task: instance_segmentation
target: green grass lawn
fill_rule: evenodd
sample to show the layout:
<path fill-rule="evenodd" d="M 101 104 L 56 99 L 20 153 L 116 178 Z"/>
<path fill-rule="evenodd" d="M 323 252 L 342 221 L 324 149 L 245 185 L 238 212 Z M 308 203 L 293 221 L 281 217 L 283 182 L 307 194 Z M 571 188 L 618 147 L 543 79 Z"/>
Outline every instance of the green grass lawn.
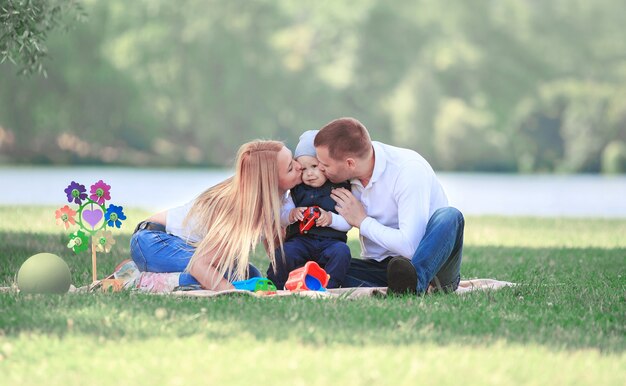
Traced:
<path fill-rule="evenodd" d="M 157 384 L 161 385 L 274 383 L 279 384 L 414 384 L 427 383 L 458 384 L 626 384 L 626 220 L 471 217 L 467 219 L 462 274 L 464 278 L 487 277 L 520 283 L 518 287 L 463 295 L 436 295 L 421 297 L 359 299 L 255 298 L 240 296 L 213 299 L 181 298 L 128 292 L 112 294 L 97 293 L 38 296 L 0 293 L 0 384 L 90 385 L 95 384 Z M 10 286 L 21 263 L 32 254 L 45 251 L 58 254 L 69 263 L 75 286 L 90 283 L 90 254 L 73 255 L 65 246 L 65 234 L 54 224 L 54 207 L 0 207 L 0 286 Z M 146 216 L 146 212 L 128 210 L 129 219 L 116 236 L 117 242 L 111 254 L 99 254 L 99 278 L 111 272 L 116 263 L 129 256 L 128 240 L 135 223 Z M 264 270 L 267 266 L 259 252 L 253 262 Z M 353 233 L 349 243 L 355 255 L 359 247 Z"/>

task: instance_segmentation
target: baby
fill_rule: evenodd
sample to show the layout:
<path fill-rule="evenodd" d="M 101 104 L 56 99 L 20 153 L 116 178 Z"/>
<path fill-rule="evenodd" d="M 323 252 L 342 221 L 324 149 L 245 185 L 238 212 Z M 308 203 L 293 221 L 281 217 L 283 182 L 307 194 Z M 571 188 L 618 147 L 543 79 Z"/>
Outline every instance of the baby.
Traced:
<path fill-rule="evenodd" d="M 276 273 L 272 265 L 268 268 L 267 277 L 274 282 L 277 288 L 283 288 L 290 272 L 305 265 L 309 261 L 316 261 L 330 276 L 327 288 L 336 288 L 341 286 L 350 265 L 351 255 L 350 250 L 347 244 L 347 232 L 351 227 L 344 218 L 337 214 L 335 210 L 336 203 L 330 196 L 332 189 L 342 187 L 350 190 L 350 184 L 346 182 L 337 184 L 328 181 L 318 167 L 315 148 L 313 142 L 318 130 L 311 130 L 303 133 L 294 153 L 294 157 L 302 166 L 302 183 L 292 188 L 281 212 L 281 223 L 287 227 L 285 242 L 283 247 L 285 255 L 284 259 L 279 248 L 276 252 Z M 302 233 L 298 222 L 304 219 L 304 213 L 307 208 L 312 206 L 318 206 L 321 213 L 312 228 Z"/>

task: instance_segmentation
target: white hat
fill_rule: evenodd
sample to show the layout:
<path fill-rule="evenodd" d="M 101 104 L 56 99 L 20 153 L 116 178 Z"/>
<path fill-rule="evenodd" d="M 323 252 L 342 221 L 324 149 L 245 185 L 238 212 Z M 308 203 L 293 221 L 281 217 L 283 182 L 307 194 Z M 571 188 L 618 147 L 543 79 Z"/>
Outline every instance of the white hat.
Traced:
<path fill-rule="evenodd" d="M 300 137 L 299 142 L 296 147 L 294 154 L 294 158 L 298 159 L 297 158 L 301 156 L 309 156 L 316 157 L 316 151 L 314 145 L 314 141 L 315 137 L 319 130 L 308 130 L 303 133 Z"/>

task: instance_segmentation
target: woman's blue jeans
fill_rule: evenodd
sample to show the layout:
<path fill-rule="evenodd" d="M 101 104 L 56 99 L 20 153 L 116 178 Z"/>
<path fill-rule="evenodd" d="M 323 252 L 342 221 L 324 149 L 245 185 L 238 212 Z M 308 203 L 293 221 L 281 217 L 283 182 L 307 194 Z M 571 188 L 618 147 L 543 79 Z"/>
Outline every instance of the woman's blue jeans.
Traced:
<path fill-rule="evenodd" d="M 195 250 L 195 248 L 187 243 L 179 237 L 165 232 L 153 230 L 139 230 L 132 235 L 130 243 L 130 253 L 133 260 L 137 265 L 140 271 L 164 273 L 180 272 L 179 282 L 179 286 L 191 286 L 200 284 L 192 275 L 185 270 Z M 251 264 L 249 264 L 248 277 L 260 277 L 262 276 L 259 270 Z M 230 281 L 228 273 L 225 278 Z"/>
<path fill-rule="evenodd" d="M 411 259 L 412 264 L 416 271 L 418 279 L 417 292 L 424 293 L 431 282 L 437 288 L 446 292 L 455 291 L 459 285 L 462 254 L 464 226 L 464 217 L 458 209 L 451 207 L 444 207 L 435 211 L 427 223 L 425 234 Z M 344 286 L 349 287 L 369 287 L 388 286 L 386 272 L 391 256 L 383 261 L 352 259 Z"/>

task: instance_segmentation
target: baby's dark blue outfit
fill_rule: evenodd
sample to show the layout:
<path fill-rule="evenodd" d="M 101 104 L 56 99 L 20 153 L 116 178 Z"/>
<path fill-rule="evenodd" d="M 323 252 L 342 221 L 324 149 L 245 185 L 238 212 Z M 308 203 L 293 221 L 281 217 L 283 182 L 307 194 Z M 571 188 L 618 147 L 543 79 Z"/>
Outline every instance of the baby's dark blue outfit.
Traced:
<path fill-rule="evenodd" d="M 341 286 L 350 265 L 351 257 L 350 249 L 346 243 L 347 239 L 347 232 L 340 231 L 329 227 L 318 227 L 314 225 L 306 234 L 301 234 L 299 230 L 299 221 L 287 226 L 286 240 L 283 246 L 285 257 L 281 254 L 280 247 L 276 251 L 276 273 L 272 265 L 268 268 L 267 276 L 279 289 L 283 288 L 290 272 L 305 265 L 309 261 L 316 261 L 330 276 L 327 288 L 336 288 Z M 293 188 L 290 193 L 296 207 L 308 207 L 316 205 L 325 210 L 337 213 L 335 209 L 336 203 L 330 196 L 331 190 L 337 188 L 345 188 L 350 190 L 350 184 L 346 182 L 338 184 L 328 181 L 320 187 L 315 188 L 302 183 Z"/>

